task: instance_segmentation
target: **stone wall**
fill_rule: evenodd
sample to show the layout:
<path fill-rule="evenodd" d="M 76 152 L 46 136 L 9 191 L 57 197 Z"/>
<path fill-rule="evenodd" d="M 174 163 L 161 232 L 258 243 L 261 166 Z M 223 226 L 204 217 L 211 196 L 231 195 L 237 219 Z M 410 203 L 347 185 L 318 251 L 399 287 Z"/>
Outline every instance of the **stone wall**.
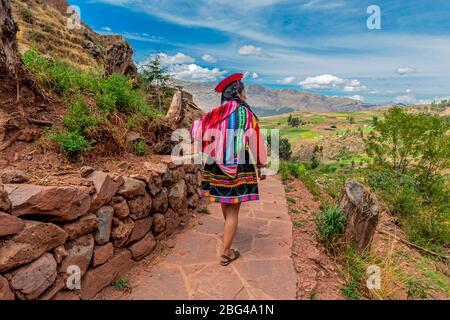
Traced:
<path fill-rule="evenodd" d="M 91 299 L 101 290 L 115 281 L 137 261 L 150 254 L 158 241 L 166 239 L 187 222 L 189 211 L 195 209 L 199 201 L 200 167 L 196 165 L 177 165 L 166 158 L 160 163 L 143 163 L 143 169 L 138 173 L 127 176 L 98 171 L 85 166 L 80 170 L 79 185 L 44 186 L 27 183 L 28 177 L 23 172 L 11 171 L 3 173 L 0 187 L 0 299 Z M 77 274 L 81 277 L 80 289 L 69 290 L 66 284 L 76 285 Z"/>

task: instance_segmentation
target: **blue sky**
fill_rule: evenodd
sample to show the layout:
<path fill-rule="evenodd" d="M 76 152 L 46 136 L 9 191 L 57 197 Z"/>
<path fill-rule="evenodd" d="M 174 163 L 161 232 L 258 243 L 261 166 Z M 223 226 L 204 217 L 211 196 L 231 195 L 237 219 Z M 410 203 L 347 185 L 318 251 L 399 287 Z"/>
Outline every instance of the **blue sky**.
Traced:
<path fill-rule="evenodd" d="M 225 75 L 238 71 L 246 73 L 246 82 L 262 84 L 270 87 L 295 89 L 322 94 L 354 97 L 369 103 L 392 101 L 407 103 L 418 103 L 450 96 L 450 0 L 373 1 L 357 0 L 246 0 L 195 0 L 69 0 L 71 4 L 80 6 L 81 18 L 97 32 L 122 34 L 130 41 L 135 50 L 135 61 L 141 63 L 158 48 L 164 53 L 163 60 L 178 79 L 200 81 L 216 81 Z M 378 5 L 381 13 L 381 29 L 370 30 L 367 26 L 369 5 Z"/>

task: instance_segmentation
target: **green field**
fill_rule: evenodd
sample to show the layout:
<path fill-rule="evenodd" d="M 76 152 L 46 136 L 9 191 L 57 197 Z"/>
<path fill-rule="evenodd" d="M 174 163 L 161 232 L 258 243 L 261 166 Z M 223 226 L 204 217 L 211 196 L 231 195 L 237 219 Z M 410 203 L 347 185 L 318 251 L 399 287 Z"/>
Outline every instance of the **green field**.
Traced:
<path fill-rule="evenodd" d="M 279 129 L 281 137 L 288 138 L 291 143 L 296 143 L 304 141 L 312 141 L 331 136 L 336 136 L 345 135 L 351 133 L 357 133 L 360 131 L 367 133 L 372 131 L 373 120 L 373 116 L 382 117 L 382 111 L 369 111 L 365 112 L 351 112 L 307 113 L 291 113 L 295 117 L 299 117 L 306 124 L 296 128 L 289 126 L 288 123 L 289 114 L 260 118 L 261 126 L 265 129 Z M 322 126 L 336 126 L 336 130 L 326 130 Z M 353 123 L 350 123 L 350 118 L 353 118 Z"/>

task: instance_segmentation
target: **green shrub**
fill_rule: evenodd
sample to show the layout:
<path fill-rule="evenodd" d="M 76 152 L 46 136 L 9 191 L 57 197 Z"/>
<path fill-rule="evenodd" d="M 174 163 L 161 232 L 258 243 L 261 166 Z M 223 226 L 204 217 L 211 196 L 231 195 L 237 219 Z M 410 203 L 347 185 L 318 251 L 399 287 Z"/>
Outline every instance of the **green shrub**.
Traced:
<path fill-rule="evenodd" d="M 58 133 L 53 133 L 50 137 L 57 142 L 64 151 L 68 154 L 70 158 L 75 158 L 83 152 L 88 151 L 92 149 L 92 142 L 87 140 L 82 134 L 77 131 L 63 131 Z"/>
<path fill-rule="evenodd" d="M 123 291 L 131 286 L 128 279 L 118 279 L 114 284 L 114 286 L 117 290 L 122 291 Z"/>
<path fill-rule="evenodd" d="M 45 23 L 42 29 L 44 29 L 42 30 L 48 33 L 52 33 L 54 29 L 53 25 L 49 22 L 45 22 Z"/>
<path fill-rule="evenodd" d="M 146 153 L 148 148 L 144 140 L 142 139 L 138 139 L 140 140 L 135 141 L 133 147 L 135 153 L 140 156 L 144 156 Z"/>
<path fill-rule="evenodd" d="M 93 116 L 90 109 L 84 101 L 80 99 L 77 99 L 70 103 L 69 107 L 69 111 L 67 115 L 63 117 L 63 122 L 66 128 L 70 131 L 77 131 L 81 133 L 86 133 L 90 129 L 98 125 L 99 121 L 98 117 Z"/>
<path fill-rule="evenodd" d="M 338 238 L 342 236 L 345 228 L 345 218 L 343 213 L 341 209 L 337 207 L 328 207 L 323 210 L 315 215 L 314 219 L 317 226 L 318 235 L 321 240 L 328 243 L 335 243 Z"/>
<path fill-rule="evenodd" d="M 25 21 L 29 23 L 33 23 L 34 21 L 34 15 L 32 11 L 28 8 L 24 7 L 21 7 L 19 10 L 19 14 L 21 15 L 24 20 Z"/>
<path fill-rule="evenodd" d="M 40 32 L 36 31 L 30 31 L 28 35 L 28 36 L 31 41 L 37 42 L 41 42 L 45 40 L 46 40 L 46 36 Z"/>

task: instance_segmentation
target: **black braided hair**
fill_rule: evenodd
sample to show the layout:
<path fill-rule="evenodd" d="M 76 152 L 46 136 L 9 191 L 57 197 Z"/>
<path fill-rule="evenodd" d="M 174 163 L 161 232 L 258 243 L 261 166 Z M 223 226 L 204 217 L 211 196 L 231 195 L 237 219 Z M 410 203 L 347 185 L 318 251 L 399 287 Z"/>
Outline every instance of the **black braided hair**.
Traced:
<path fill-rule="evenodd" d="M 244 83 L 241 81 L 235 81 L 229 85 L 223 90 L 221 99 L 221 103 L 223 104 L 228 101 L 239 100 L 238 93 L 242 93 L 244 91 L 245 87 Z"/>

